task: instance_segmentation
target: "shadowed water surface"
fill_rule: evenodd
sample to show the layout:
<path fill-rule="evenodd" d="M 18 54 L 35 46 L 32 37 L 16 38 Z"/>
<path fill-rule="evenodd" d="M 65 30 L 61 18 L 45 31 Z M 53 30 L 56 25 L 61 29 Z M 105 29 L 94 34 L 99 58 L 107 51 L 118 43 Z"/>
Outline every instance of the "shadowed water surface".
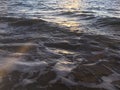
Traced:
<path fill-rule="evenodd" d="M 0 3 L 0 90 L 57 90 L 55 89 L 62 90 L 119 90 L 120 88 L 120 26 L 120 4 L 119 0 L 69 0 L 63 1 L 65 0 L 22 0 L 1 0 Z"/>

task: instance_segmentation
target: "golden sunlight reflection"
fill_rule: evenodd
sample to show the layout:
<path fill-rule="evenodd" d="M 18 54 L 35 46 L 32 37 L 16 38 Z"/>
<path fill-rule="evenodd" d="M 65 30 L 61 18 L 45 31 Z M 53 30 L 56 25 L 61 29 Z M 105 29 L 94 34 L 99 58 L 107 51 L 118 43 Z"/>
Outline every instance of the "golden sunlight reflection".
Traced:
<path fill-rule="evenodd" d="M 19 53 L 20 54 L 16 53 L 9 54 L 6 56 L 7 57 L 2 59 L 3 63 L 0 63 L 1 64 L 0 67 L 0 78 L 2 78 L 7 75 L 7 74 L 12 67 L 13 67 L 15 62 L 18 61 L 20 61 L 21 60 L 23 55 L 31 48 L 34 46 L 30 45 L 26 46 L 28 45 L 26 45 L 24 45 L 19 48 L 18 49 L 17 53 L 18 51 Z"/>
<path fill-rule="evenodd" d="M 61 0 L 59 1 L 58 2 L 58 6 L 62 9 L 62 13 L 68 13 L 68 15 L 70 11 L 70 14 L 74 13 L 74 11 L 78 11 L 80 8 L 81 0 Z M 80 23 L 78 22 L 76 17 L 73 18 L 72 16 L 72 18 L 68 17 L 66 17 L 56 16 L 56 19 L 52 21 L 59 23 L 58 24 L 61 26 L 64 26 L 68 28 L 69 30 L 73 32 L 77 30 L 79 30 Z"/>
<path fill-rule="evenodd" d="M 56 23 L 61 26 L 68 28 L 71 32 L 78 31 L 76 30 L 83 31 L 81 30 L 80 30 L 79 26 L 80 28 L 80 23 L 78 22 L 77 21 L 75 18 L 71 18 L 61 17 L 56 17 L 56 18 L 52 20 L 52 22 Z M 48 17 L 51 18 L 52 18 L 52 16 Z M 51 21 L 47 20 L 50 22 L 51 22 Z"/>
<path fill-rule="evenodd" d="M 74 32 L 74 31 L 78 30 L 79 26 L 79 23 L 78 23 L 74 21 L 66 21 L 59 23 L 64 26 L 65 26 L 70 29 L 70 31 Z"/>
<path fill-rule="evenodd" d="M 60 49 L 54 49 L 50 51 L 61 54 L 74 54 L 76 53 L 71 51 Z"/>
<path fill-rule="evenodd" d="M 59 6 L 64 9 L 66 10 L 73 11 L 80 8 L 80 0 L 61 0 L 63 1 L 59 1 L 61 2 Z"/>

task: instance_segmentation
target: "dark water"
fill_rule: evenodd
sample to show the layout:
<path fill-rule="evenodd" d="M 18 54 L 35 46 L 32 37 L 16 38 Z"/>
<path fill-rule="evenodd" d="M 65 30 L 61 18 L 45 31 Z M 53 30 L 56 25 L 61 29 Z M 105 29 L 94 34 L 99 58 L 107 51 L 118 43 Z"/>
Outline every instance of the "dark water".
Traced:
<path fill-rule="evenodd" d="M 120 0 L 58 0 L 0 0 L 0 90 L 119 90 L 120 88 Z"/>

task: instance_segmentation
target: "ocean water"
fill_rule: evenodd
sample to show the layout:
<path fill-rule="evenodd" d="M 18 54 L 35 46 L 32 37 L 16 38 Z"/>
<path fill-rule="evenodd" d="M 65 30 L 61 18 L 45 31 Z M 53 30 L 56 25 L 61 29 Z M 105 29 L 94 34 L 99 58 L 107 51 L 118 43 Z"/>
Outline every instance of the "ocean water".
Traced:
<path fill-rule="evenodd" d="M 0 0 L 0 90 L 62 90 L 120 90 L 120 0 Z"/>

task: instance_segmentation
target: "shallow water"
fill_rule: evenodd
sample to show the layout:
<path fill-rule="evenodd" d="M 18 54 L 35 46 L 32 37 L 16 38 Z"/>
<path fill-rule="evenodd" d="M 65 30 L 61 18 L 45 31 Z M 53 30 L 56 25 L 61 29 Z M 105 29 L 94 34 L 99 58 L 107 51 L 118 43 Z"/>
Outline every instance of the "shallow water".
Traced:
<path fill-rule="evenodd" d="M 62 90 L 119 90 L 120 86 L 120 24 L 120 4 L 119 0 L 65 0 L 29 0 L 1 0 L 0 3 L 0 90 L 57 90 L 55 89 Z"/>

